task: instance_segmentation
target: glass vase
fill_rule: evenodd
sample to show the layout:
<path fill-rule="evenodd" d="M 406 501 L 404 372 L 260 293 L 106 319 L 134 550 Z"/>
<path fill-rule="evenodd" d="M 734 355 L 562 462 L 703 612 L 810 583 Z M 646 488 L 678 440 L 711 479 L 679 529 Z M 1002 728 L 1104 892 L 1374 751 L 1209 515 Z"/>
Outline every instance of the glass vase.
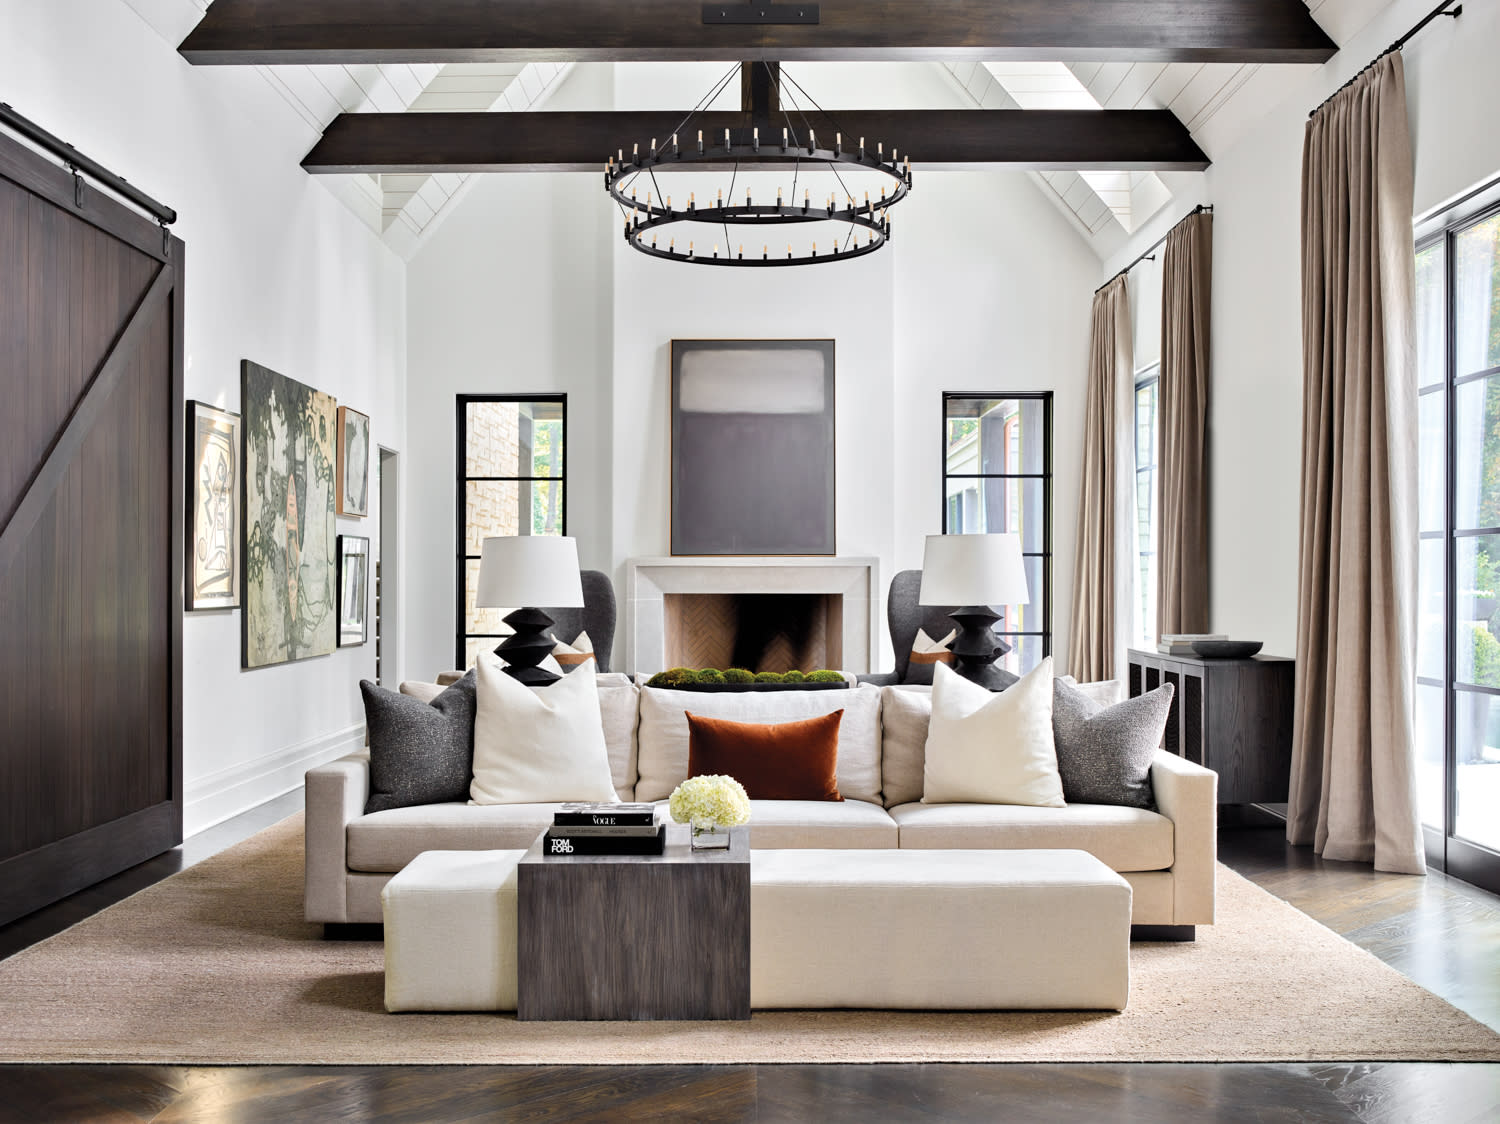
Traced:
<path fill-rule="evenodd" d="M 730 834 L 728 828 L 716 824 L 703 827 L 695 825 L 691 828 L 691 846 L 693 850 L 708 850 L 727 849 L 730 844 Z"/>

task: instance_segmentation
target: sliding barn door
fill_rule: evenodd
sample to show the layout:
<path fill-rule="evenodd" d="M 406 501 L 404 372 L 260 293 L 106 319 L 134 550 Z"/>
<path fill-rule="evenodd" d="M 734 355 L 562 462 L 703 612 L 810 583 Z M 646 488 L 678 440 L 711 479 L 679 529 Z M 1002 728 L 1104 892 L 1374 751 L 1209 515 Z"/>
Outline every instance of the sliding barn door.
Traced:
<path fill-rule="evenodd" d="M 8 138 L 0 138 L 0 925 L 181 842 L 181 639 L 183 407 L 182 394 L 182 242 L 165 243 L 161 228 Z"/>

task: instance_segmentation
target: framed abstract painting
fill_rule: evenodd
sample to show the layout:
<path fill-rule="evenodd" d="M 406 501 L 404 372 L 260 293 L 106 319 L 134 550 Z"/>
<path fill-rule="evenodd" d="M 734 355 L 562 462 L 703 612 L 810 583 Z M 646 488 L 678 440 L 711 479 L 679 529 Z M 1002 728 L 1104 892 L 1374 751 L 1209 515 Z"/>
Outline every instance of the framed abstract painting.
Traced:
<path fill-rule="evenodd" d="M 241 461 L 240 416 L 199 401 L 187 402 L 187 549 L 185 608 L 189 611 L 234 609 L 240 606 L 240 572 L 239 557 L 241 509 Z"/>
<path fill-rule="evenodd" d="M 369 472 L 369 416 L 342 405 L 338 410 L 337 462 L 338 466 L 338 514 L 345 516 L 363 517 L 368 514 Z"/>
<path fill-rule="evenodd" d="M 338 647 L 349 647 L 365 644 L 368 638 L 367 614 L 369 579 L 369 538 L 357 536 L 339 535 L 338 543 Z"/>
<path fill-rule="evenodd" d="M 242 667 L 250 669 L 333 653 L 336 646 L 336 543 L 335 520 L 336 403 L 332 397 L 250 361 L 242 362 L 244 536 L 242 554 Z"/>
<path fill-rule="evenodd" d="M 836 553 L 835 490 L 834 340 L 673 340 L 671 350 L 671 551 L 673 555 L 829 555 Z"/>

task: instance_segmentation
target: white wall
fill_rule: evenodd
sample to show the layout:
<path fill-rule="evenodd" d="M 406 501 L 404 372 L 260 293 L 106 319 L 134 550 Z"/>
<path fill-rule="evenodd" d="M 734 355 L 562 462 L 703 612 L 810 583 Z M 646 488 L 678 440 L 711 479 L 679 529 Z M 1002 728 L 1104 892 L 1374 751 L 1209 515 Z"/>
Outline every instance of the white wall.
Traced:
<path fill-rule="evenodd" d="M 940 391 L 1056 390 L 1055 632 L 1061 648 L 1066 642 L 1090 299 L 1099 262 L 1024 174 L 918 172 L 916 192 L 894 212 L 892 246 L 864 260 L 821 267 L 768 270 L 710 269 L 655 261 L 626 248 L 596 175 L 486 176 L 410 264 L 409 479 L 413 493 L 429 500 L 411 519 L 409 648 L 413 675 L 452 664 L 454 623 L 454 395 L 461 392 L 569 392 L 569 531 L 579 538 L 582 564 L 610 570 L 623 600 L 624 560 L 669 552 L 669 348 L 673 338 L 834 338 L 837 346 L 837 551 L 880 558 L 882 587 L 897 569 L 921 565 L 922 536 L 940 527 Z M 697 63 L 669 68 L 581 64 L 554 97 L 551 108 L 680 106 L 697 100 L 728 67 Z M 856 68 L 852 97 L 946 105 L 953 92 L 932 67 Z M 840 91 L 818 67 L 797 69 L 818 101 L 833 104 Z M 890 667 L 889 641 L 881 624 L 879 665 Z"/>
<path fill-rule="evenodd" d="M 566 530 L 578 539 L 581 566 L 609 570 L 613 487 L 610 479 L 612 220 L 594 174 L 510 174 L 478 176 L 464 199 L 409 263 L 409 377 L 406 407 L 410 455 L 406 458 L 408 517 L 406 652 L 410 678 L 427 678 L 455 665 L 456 458 L 455 395 L 471 393 L 568 393 Z"/>
<path fill-rule="evenodd" d="M 900 236 L 891 245 L 895 278 L 896 419 L 893 570 L 921 567 L 924 536 L 941 531 L 941 392 L 1054 391 L 1053 614 L 1054 654 L 1061 669 L 1067 662 L 1091 300 L 1099 260 L 1023 172 L 927 172 L 901 210 Z"/>
<path fill-rule="evenodd" d="M 0 0 L 0 69 L 4 101 L 180 212 L 175 232 L 186 241 L 186 395 L 239 411 L 239 363 L 247 357 L 331 394 L 372 418 L 372 442 L 404 451 L 401 411 L 405 362 L 405 287 L 403 266 L 358 220 L 297 165 L 315 137 L 261 75 L 249 68 L 192 68 L 122 0 Z M 359 743 L 364 718 L 356 681 L 374 674 L 374 644 L 306 662 L 250 672 L 240 671 L 240 612 L 187 614 L 184 630 L 184 759 L 189 833 L 295 786 L 308 766 Z M 340 520 L 339 531 L 378 538 L 374 520 Z"/>
<path fill-rule="evenodd" d="M 1214 161 L 1198 191 L 1187 192 L 1098 272 L 1101 278 L 1112 275 L 1196 202 L 1214 203 L 1213 333 L 1210 419 L 1211 551 L 1211 628 L 1234 636 L 1263 639 L 1268 652 L 1290 656 L 1295 650 L 1301 421 L 1300 166 L 1307 113 L 1431 9 L 1429 0 L 1396 0 L 1348 37 L 1335 59 L 1313 70 L 1255 76 L 1236 97 L 1260 99 L 1268 109 L 1255 125 L 1225 151 L 1210 150 Z M 1500 172 L 1500 131 L 1493 124 L 1493 107 L 1500 102 L 1500 69 L 1494 59 L 1500 40 L 1500 6 L 1469 3 L 1458 20 L 1440 19 L 1426 29 L 1404 49 L 1416 173 L 1415 209 L 1418 216 Z"/>

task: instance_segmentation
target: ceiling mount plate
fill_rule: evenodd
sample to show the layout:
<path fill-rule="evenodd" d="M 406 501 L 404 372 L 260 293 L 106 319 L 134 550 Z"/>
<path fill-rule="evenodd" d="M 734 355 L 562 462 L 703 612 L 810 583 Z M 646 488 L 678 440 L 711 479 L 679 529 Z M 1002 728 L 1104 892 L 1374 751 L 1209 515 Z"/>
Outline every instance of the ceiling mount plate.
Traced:
<path fill-rule="evenodd" d="M 819 25 L 819 4 L 757 3 L 747 3 L 742 0 L 726 0 L 722 3 L 704 3 L 702 11 L 703 25 Z"/>

